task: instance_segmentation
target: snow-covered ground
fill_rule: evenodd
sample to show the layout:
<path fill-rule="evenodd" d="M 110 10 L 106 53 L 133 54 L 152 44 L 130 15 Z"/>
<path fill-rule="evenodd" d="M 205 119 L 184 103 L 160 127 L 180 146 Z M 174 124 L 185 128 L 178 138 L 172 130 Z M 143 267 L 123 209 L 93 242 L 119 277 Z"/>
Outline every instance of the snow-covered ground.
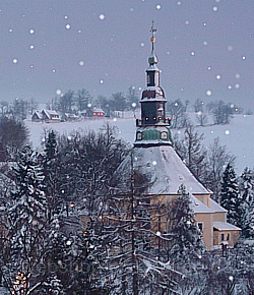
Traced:
<path fill-rule="evenodd" d="M 198 131 L 205 133 L 205 143 L 208 147 L 216 137 L 220 137 L 220 142 L 225 145 L 230 152 L 236 156 L 236 167 L 239 174 L 247 166 L 253 169 L 254 165 L 254 116 L 238 115 L 233 118 L 233 119 L 229 125 L 215 125 L 203 127 L 198 127 Z M 74 131 L 88 132 L 90 130 L 100 130 L 108 121 L 111 126 L 115 126 L 118 134 L 125 140 L 131 143 L 134 141 L 135 135 L 135 122 L 134 118 L 118 119 L 105 119 L 89 120 L 84 120 L 77 122 L 46 123 L 31 122 L 30 120 L 25 121 L 30 133 L 30 139 L 34 147 L 36 148 L 40 146 L 46 130 L 50 130 L 52 129 L 62 134 L 69 134 Z M 175 132 L 182 132 L 181 131 L 173 131 Z"/>

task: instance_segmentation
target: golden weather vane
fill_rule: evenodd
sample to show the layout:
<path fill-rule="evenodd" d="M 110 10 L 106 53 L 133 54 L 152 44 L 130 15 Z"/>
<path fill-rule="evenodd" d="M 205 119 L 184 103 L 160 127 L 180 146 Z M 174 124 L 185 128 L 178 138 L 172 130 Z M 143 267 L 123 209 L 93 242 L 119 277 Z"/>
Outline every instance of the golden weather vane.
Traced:
<path fill-rule="evenodd" d="M 155 33 L 157 32 L 157 29 L 155 28 L 154 21 L 152 21 L 152 25 L 150 31 L 152 34 L 151 38 L 150 39 L 150 40 L 152 44 L 152 54 L 154 51 L 154 45 L 156 41 Z"/>

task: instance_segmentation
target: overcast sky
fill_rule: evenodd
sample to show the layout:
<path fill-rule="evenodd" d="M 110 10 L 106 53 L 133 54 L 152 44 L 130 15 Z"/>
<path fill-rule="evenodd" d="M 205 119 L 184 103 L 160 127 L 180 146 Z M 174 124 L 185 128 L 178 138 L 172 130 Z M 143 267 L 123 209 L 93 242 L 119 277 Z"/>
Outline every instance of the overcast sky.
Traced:
<path fill-rule="evenodd" d="M 17 97 L 28 99 L 32 97 L 45 102 L 56 95 L 57 90 L 65 91 L 71 89 L 87 88 L 94 96 L 102 94 L 108 96 L 115 91 L 126 91 L 129 86 L 143 87 L 145 82 L 144 72 L 150 50 L 149 40 L 151 21 L 154 20 L 158 29 L 156 51 L 160 61 L 159 67 L 162 71 L 162 84 L 169 99 L 179 98 L 192 100 L 199 97 L 208 101 L 222 99 L 251 106 L 254 110 L 254 0 L 89 0 L 0 0 L 0 99 L 11 100 Z"/>

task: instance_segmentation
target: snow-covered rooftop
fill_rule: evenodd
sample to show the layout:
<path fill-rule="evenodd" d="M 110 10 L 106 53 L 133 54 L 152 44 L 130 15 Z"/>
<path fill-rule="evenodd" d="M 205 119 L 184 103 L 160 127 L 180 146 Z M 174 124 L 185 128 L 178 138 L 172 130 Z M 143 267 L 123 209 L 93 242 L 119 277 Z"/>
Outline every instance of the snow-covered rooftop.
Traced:
<path fill-rule="evenodd" d="M 210 207 L 213 211 L 215 213 L 225 213 L 228 211 L 212 199 L 210 199 Z"/>
<path fill-rule="evenodd" d="M 235 232 L 235 230 L 239 231 L 242 230 L 238 227 L 233 225 L 226 222 L 213 222 L 213 227 L 218 230 L 221 231 L 230 231 L 234 230 Z"/>
<path fill-rule="evenodd" d="M 181 184 L 185 185 L 188 192 L 192 194 L 209 194 L 205 187 L 196 179 L 185 165 L 175 151 L 172 146 L 155 146 L 153 147 L 144 148 L 138 147 L 133 149 L 134 168 L 136 168 L 143 174 L 147 176 L 151 183 L 148 189 L 148 193 L 153 194 L 176 194 Z M 124 161 L 122 167 L 124 170 Z"/>
<path fill-rule="evenodd" d="M 213 209 L 210 208 L 203 203 L 195 197 L 196 196 L 191 195 L 191 205 L 194 212 L 195 213 L 214 213 Z"/>

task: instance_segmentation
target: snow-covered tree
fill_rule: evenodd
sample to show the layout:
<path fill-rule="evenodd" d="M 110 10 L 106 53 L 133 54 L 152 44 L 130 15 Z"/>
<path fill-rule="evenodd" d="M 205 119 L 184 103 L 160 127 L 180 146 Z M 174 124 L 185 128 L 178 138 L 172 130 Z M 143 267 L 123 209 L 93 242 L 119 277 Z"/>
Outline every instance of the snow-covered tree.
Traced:
<path fill-rule="evenodd" d="M 185 187 L 181 185 L 178 192 L 181 195 L 175 200 L 172 211 L 172 230 L 171 232 L 173 236 L 171 245 L 170 256 L 175 266 L 190 269 L 195 266 L 195 262 L 200 261 L 201 257 L 205 250 L 200 231 L 195 220 L 191 201 L 190 196 Z"/>
<path fill-rule="evenodd" d="M 208 166 L 207 164 L 208 170 L 204 177 L 203 184 L 209 189 L 213 192 L 212 198 L 218 202 L 220 201 L 220 193 L 222 178 L 223 173 L 227 164 L 229 163 L 233 165 L 235 158 L 234 156 L 227 152 L 226 148 L 227 147 L 220 144 L 219 138 L 215 138 L 213 144 L 210 145 L 208 149 L 208 160 L 207 158 Z"/>
<path fill-rule="evenodd" d="M 65 291 L 63 286 L 61 282 L 57 277 L 56 275 L 50 275 L 47 280 L 43 283 L 38 292 L 36 290 L 35 292 L 36 294 L 45 295 L 63 295 L 67 294 Z"/>
<path fill-rule="evenodd" d="M 174 144 L 175 142 L 175 148 L 177 152 L 190 170 L 194 175 L 194 176 L 202 182 L 204 182 L 204 178 L 207 173 L 208 165 L 207 156 L 207 152 L 203 145 L 204 133 L 200 134 L 195 130 L 194 126 L 189 124 L 184 131 L 184 138 L 180 140 L 178 137 L 175 137 Z"/>
<path fill-rule="evenodd" d="M 60 185 L 61 177 L 60 179 L 61 171 L 58 149 L 57 148 L 57 144 L 56 135 L 54 131 L 50 131 L 46 137 L 44 154 L 43 161 L 43 166 L 45 178 L 44 179 L 45 189 L 47 201 L 48 211 L 48 217 L 49 223 L 54 215 L 54 214 L 59 213 L 61 210 L 62 201 L 60 196 L 61 188 L 61 183 Z"/>
<path fill-rule="evenodd" d="M 178 99 L 174 101 L 169 101 L 167 105 L 167 109 L 172 119 L 172 128 L 182 128 L 186 127 L 189 121 L 189 120 L 188 116 L 186 112 L 189 102 L 187 101 L 184 102 L 179 99 Z"/>
<path fill-rule="evenodd" d="M 8 214 L 10 219 L 10 227 L 9 231 L 10 245 L 10 268 L 13 272 L 12 275 L 15 276 L 18 272 L 23 273 L 29 280 L 27 289 L 31 285 L 36 275 L 35 269 L 39 262 L 44 250 L 43 247 L 46 234 L 45 231 L 45 227 L 47 223 L 47 207 L 45 193 L 45 188 L 43 183 L 44 179 L 43 171 L 37 160 L 37 156 L 28 145 L 20 153 L 18 162 L 14 169 L 15 177 L 15 188 L 11 194 L 11 198 L 8 210 Z"/>
<path fill-rule="evenodd" d="M 244 171 L 239 179 L 239 187 L 241 199 L 241 207 L 239 208 L 241 215 L 240 222 L 239 220 L 239 225 L 242 230 L 241 233 L 242 237 L 247 238 L 254 238 L 254 176 L 253 171 L 247 168 L 246 167 Z"/>
<path fill-rule="evenodd" d="M 241 211 L 242 199 L 239 192 L 239 188 L 236 176 L 236 174 L 232 165 L 228 164 L 223 174 L 221 186 L 220 199 L 220 204 L 228 211 L 227 214 L 227 218 L 229 222 L 237 226 L 241 226 L 241 219 L 242 213 Z"/>

